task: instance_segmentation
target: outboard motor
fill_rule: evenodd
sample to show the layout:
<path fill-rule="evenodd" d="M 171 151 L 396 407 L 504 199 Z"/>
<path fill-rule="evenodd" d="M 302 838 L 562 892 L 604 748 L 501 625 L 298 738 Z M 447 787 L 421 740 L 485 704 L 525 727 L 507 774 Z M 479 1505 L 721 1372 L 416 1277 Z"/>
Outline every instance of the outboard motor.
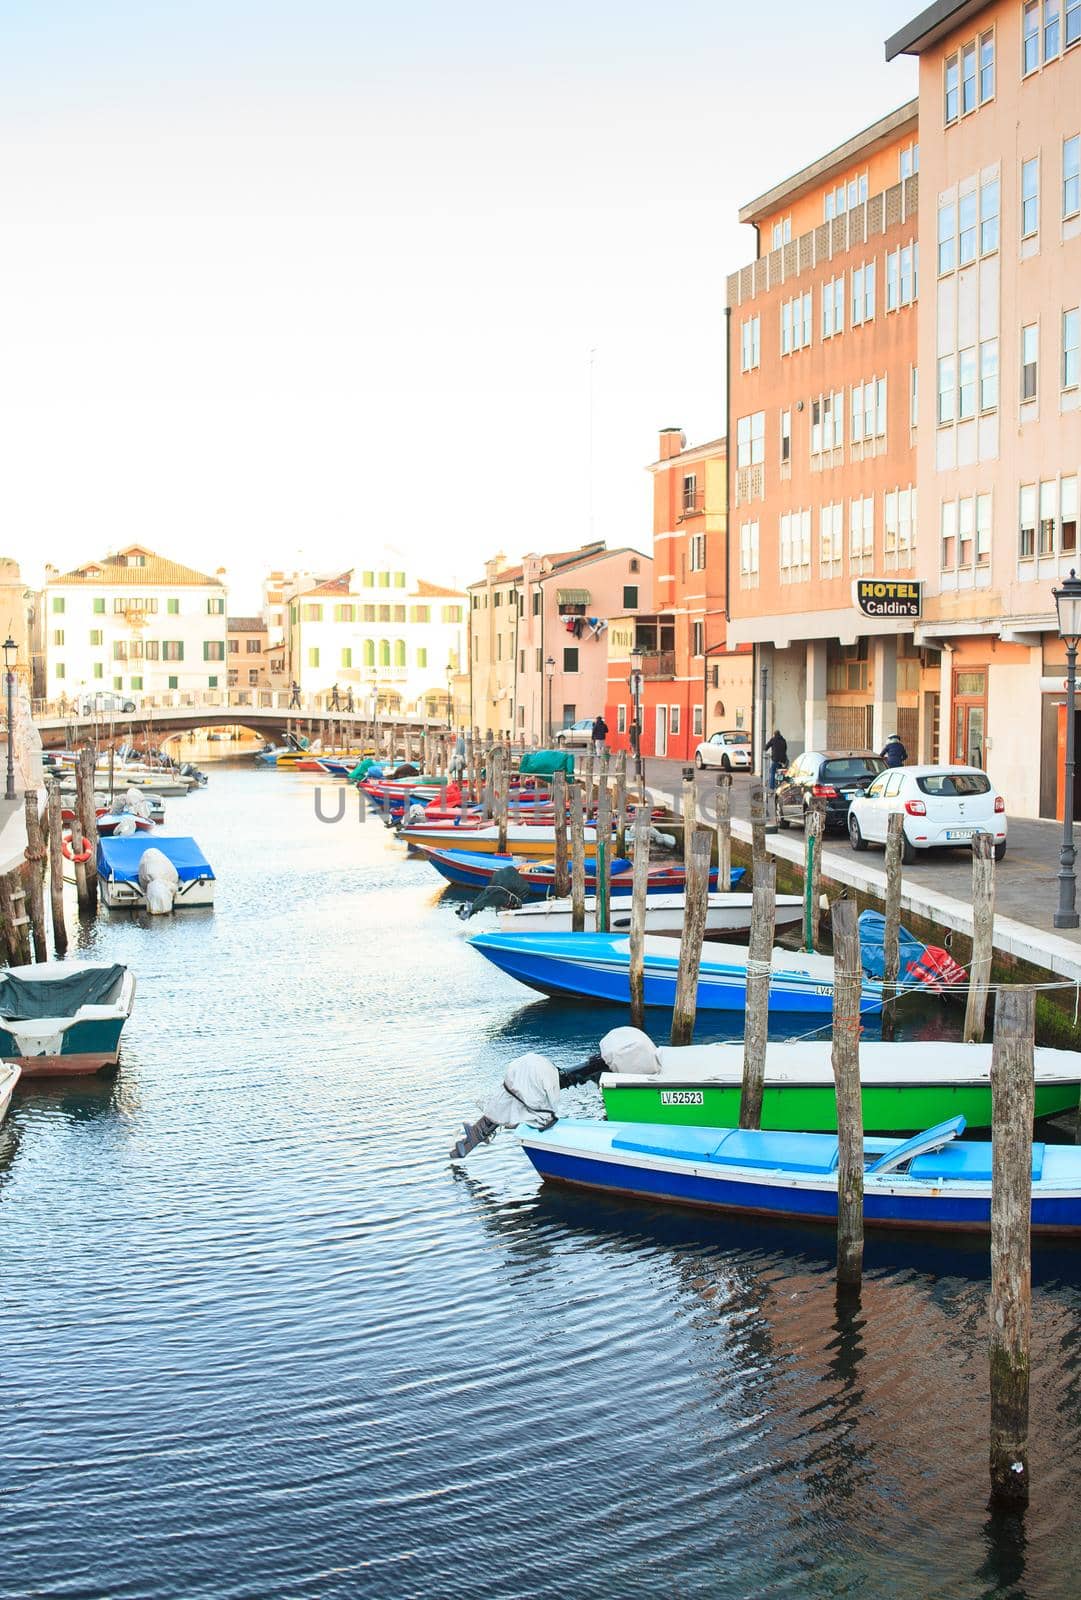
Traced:
<path fill-rule="evenodd" d="M 161 850 L 151 847 L 144 852 L 139 861 L 138 878 L 145 897 L 147 909 L 152 915 L 172 913 L 175 897 L 179 886 L 179 877 L 176 867 Z"/>
<path fill-rule="evenodd" d="M 462 1159 L 480 1144 L 489 1142 L 501 1126 L 513 1128 L 523 1122 L 544 1130 L 557 1120 L 560 1081 L 557 1069 L 547 1057 L 531 1052 L 515 1059 L 508 1066 L 501 1083 L 484 1104 L 477 1122 L 463 1125 L 463 1133 L 451 1149 L 451 1159 Z"/>

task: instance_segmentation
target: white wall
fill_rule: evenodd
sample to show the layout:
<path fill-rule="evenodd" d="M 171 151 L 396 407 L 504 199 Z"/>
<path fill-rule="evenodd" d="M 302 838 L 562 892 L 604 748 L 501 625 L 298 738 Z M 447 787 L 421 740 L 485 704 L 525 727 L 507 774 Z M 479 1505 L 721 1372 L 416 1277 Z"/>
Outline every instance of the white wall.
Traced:
<path fill-rule="evenodd" d="M 206 691 L 215 677 L 223 690 L 226 684 L 226 591 L 221 585 L 164 587 L 114 586 L 93 583 L 57 584 L 45 587 L 43 624 L 47 698 L 72 697 L 84 689 L 121 689 L 124 693 L 165 694 L 173 678 L 177 691 Z M 159 659 L 115 660 L 114 644 L 138 642 L 145 649 L 147 640 L 158 646 Z M 127 617 L 114 611 L 114 600 L 139 601 L 156 602 L 157 611 L 146 611 L 143 626 L 133 626 Z M 163 643 L 180 643 L 184 658 L 178 661 L 161 659 Z M 219 651 L 220 659 L 206 659 L 204 645 Z M 100 644 L 91 644 L 91 633 L 97 631 L 103 636 Z M 94 612 L 94 600 L 104 601 L 104 612 Z M 176 614 L 168 611 L 169 599 L 178 602 Z M 56 599 L 63 600 L 63 612 L 53 610 Z M 210 613 L 209 600 L 223 609 Z"/>

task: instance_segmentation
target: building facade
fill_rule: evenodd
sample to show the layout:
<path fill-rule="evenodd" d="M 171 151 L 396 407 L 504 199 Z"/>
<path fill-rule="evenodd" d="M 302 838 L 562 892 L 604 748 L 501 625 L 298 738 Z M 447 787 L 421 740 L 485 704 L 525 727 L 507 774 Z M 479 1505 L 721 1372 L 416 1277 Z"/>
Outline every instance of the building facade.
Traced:
<path fill-rule="evenodd" d="M 225 690 L 227 669 L 227 625 L 224 571 L 208 576 L 139 545 L 133 545 L 64 574 L 47 567 L 42 597 L 41 624 L 45 658 L 45 695 L 50 701 L 71 700 L 85 692 L 106 691 L 152 696 Z"/>
<path fill-rule="evenodd" d="M 729 526 L 728 646 L 753 646 L 757 748 L 764 729 L 781 728 L 793 753 L 826 746 L 879 747 L 899 731 L 912 756 L 937 754 L 934 711 L 921 720 L 924 695 L 939 690 L 938 650 L 918 643 L 913 622 L 879 601 L 868 614 L 855 603 L 858 582 L 911 586 L 917 562 L 917 307 L 920 293 L 918 105 L 914 101 L 889 114 L 741 209 L 740 220 L 755 227 L 757 258 L 728 279 Z"/>
<path fill-rule="evenodd" d="M 918 213 L 926 246 L 919 326 L 920 391 L 917 466 L 921 536 L 917 562 L 925 600 L 916 638 L 941 653 L 937 706 L 943 756 L 985 766 L 1014 814 L 1061 816 L 1065 732 L 1064 647 L 1057 636 L 1053 586 L 1078 564 L 1078 488 L 1081 471 L 1081 2 L 1075 0 L 1021 0 L 992 4 L 938 2 L 886 42 L 887 58 L 908 54 L 918 57 L 922 179 Z"/>

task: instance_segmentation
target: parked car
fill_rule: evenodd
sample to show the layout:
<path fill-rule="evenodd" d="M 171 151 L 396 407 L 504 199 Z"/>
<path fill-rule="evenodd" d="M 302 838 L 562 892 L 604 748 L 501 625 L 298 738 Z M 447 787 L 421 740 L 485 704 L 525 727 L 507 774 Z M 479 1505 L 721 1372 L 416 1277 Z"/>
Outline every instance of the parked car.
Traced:
<path fill-rule="evenodd" d="M 109 691 L 89 691 L 78 694 L 76 701 L 77 714 L 83 715 L 115 713 L 132 713 L 138 709 L 136 702 L 132 697 Z"/>
<path fill-rule="evenodd" d="M 717 731 L 697 746 L 694 759 L 697 769 L 709 767 L 730 771 L 734 769 L 753 771 L 753 749 L 750 735 L 742 730 Z"/>
<path fill-rule="evenodd" d="M 776 795 L 777 820 L 782 829 L 796 822 L 805 825 L 813 800 L 822 802 L 824 810 L 824 826 L 826 830 L 846 830 L 850 801 L 863 793 L 886 768 L 886 762 L 872 750 L 826 751 L 807 751 L 791 763 L 778 784 Z"/>
<path fill-rule="evenodd" d="M 556 744 L 560 746 L 575 745 L 588 746 L 592 737 L 593 718 L 578 719 L 568 726 L 557 730 L 554 736 Z"/>
<path fill-rule="evenodd" d="M 995 858 L 1000 861 L 1006 855 L 1007 827 L 1004 798 L 998 794 L 985 773 L 977 768 L 960 765 L 930 765 L 892 769 L 881 775 L 852 805 L 848 817 L 849 838 L 854 850 L 865 850 L 869 843 L 885 843 L 890 813 L 900 812 L 903 818 L 902 859 L 910 864 L 921 850 L 968 845 L 976 832 L 988 832 L 993 836 Z"/>

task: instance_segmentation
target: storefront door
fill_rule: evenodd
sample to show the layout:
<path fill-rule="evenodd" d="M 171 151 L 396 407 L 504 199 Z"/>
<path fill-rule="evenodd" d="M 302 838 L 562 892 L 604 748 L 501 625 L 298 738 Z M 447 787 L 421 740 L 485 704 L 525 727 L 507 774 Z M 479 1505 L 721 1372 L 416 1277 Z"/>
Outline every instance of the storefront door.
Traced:
<path fill-rule="evenodd" d="M 953 727 L 952 758 L 954 762 L 982 768 L 984 764 L 986 717 L 987 713 L 986 669 L 956 670 L 953 685 Z"/>

